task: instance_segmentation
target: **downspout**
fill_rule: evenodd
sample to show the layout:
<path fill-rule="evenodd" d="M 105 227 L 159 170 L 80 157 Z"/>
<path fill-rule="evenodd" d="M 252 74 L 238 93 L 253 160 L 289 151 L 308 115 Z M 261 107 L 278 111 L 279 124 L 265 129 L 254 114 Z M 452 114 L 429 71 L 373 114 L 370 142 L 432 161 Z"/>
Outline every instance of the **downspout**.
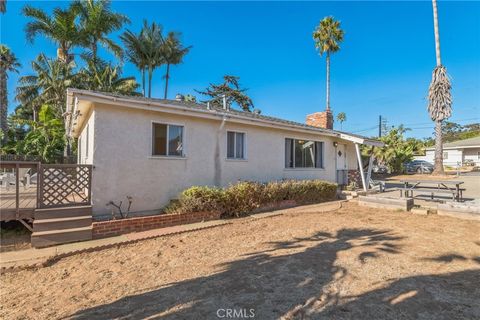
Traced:
<path fill-rule="evenodd" d="M 228 118 L 224 115 L 221 123 L 217 131 L 216 137 L 216 141 L 214 155 L 214 185 L 217 186 L 221 186 L 221 173 L 222 175 L 221 168 L 220 146 L 220 142 L 225 124 Z"/>

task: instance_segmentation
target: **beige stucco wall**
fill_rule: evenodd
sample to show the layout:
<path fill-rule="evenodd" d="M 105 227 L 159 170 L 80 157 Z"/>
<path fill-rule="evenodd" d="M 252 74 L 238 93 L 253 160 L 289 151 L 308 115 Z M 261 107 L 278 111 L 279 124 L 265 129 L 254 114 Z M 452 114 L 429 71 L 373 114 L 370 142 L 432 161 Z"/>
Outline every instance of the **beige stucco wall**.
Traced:
<path fill-rule="evenodd" d="M 268 181 L 287 178 L 302 179 L 323 179 L 335 182 L 336 175 L 335 150 L 332 137 L 233 123 L 229 121 L 202 119 L 156 112 L 143 111 L 97 104 L 90 119 L 94 118 L 94 123 L 90 128 L 90 132 L 94 131 L 93 153 L 93 186 L 92 193 L 94 214 L 104 214 L 111 211 L 106 205 L 111 200 L 117 203 L 129 196 L 133 197 L 132 211 L 144 211 L 162 208 L 182 190 L 193 185 L 225 185 L 240 180 Z M 285 137 L 325 141 L 324 169 L 284 169 Z M 184 126 L 184 158 L 151 157 L 151 138 L 152 122 L 176 124 Z M 226 134 L 228 130 L 246 132 L 246 160 L 226 160 Z M 348 144 L 347 149 L 347 162 L 350 169 L 357 169 L 353 144 Z M 347 142 L 338 140 L 339 144 Z"/>

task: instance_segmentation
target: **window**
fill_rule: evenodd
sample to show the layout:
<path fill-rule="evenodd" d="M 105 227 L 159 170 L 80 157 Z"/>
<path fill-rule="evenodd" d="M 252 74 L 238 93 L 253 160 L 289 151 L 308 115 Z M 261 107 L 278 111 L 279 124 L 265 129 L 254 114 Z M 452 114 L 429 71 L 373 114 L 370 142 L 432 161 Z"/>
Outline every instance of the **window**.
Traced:
<path fill-rule="evenodd" d="M 480 151 L 478 152 L 477 153 L 477 159 L 480 159 Z"/>
<path fill-rule="evenodd" d="M 444 152 L 443 155 L 443 159 L 448 159 L 448 152 Z"/>
<path fill-rule="evenodd" d="M 154 123 L 152 129 L 152 155 L 157 156 L 170 156 L 183 157 L 183 126 L 170 125 L 164 124 Z"/>
<path fill-rule="evenodd" d="M 227 159 L 245 159 L 245 133 L 227 131 Z"/>
<path fill-rule="evenodd" d="M 285 168 L 324 168 L 323 158 L 324 144 L 323 142 L 295 139 L 285 138 Z"/>

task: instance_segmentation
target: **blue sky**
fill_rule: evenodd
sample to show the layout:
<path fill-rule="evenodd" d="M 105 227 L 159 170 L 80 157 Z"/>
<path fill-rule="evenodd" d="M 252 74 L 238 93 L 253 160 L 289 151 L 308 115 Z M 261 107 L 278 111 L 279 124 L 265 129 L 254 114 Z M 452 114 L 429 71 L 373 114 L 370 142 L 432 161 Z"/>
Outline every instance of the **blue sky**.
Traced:
<path fill-rule="evenodd" d="M 340 20 L 346 33 L 341 51 L 332 57 L 331 76 L 331 105 L 334 113 L 346 112 L 347 120 L 343 125 L 343 130 L 374 136 L 379 115 L 387 117 L 389 125 L 403 124 L 413 129 L 408 135 L 419 137 L 431 136 L 433 127 L 426 111 L 426 95 L 435 59 L 431 1 L 403 2 L 205 2 L 114 1 L 113 10 L 129 15 L 132 23 L 125 28 L 138 31 L 144 19 L 162 24 L 165 30 L 181 31 L 184 44 L 194 46 L 182 64 L 172 68 L 169 96 L 173 98 L 176 93 L 194 93 L 194 89 L 203 89 L 211 82 L 220 82 L 223 74 L 240 75 L 242 85 L 246 87 L 256 106 L 265 114 L 302 122 L 306 114 L 325 109 L 325 59 L 316 52 L 311 35 L 314 28 L 323 17 L 331 15 Z M 480 121 L 480 2 L 442 2 L 438 3 L 442 58 L 452 78 L 454 103 L 452 120 L 464 124 Z M 1 42 L 11 48 L 23 64 L 20 75 L 29 74 L 31 61 L 41 52 L 53 57 L 56 51 L 55 45 L 39 36 L 32 45 L 28 43 L 22 30 L 28 20 L 19 13 L 26 2 L 9 0 L 7 6 L 7 13 L 1 17 Z M 163 97 L 163 68 L 154 73 L 153 97 Z M 67 6 L 68 2 L 39 1 L 31 3 L 48 11 L 57 6 Z M 18 76 L 13 74 L 9 78 L 10 110 L 14 109 L 13 92 Z M 140 80 L 138 71 L 127 62 L 124 67 L 124 75 L 134 75 Z M 113 59 L 107 52 L 100 52 L 104 58 Z M 111 38 L 118 39 L 118 31 Z"/>

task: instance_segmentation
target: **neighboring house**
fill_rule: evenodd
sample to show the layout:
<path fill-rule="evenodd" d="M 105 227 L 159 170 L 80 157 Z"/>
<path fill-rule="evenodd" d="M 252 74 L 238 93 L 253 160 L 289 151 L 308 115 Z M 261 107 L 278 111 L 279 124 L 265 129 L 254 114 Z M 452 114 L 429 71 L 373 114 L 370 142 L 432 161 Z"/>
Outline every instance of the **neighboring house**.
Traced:
<path fill-rule="evenodd" d="M 454 167 L 458 165 L 462 165 L 468 162 L 474 162 L 476 166 L 480 166 L 480 136 L 471 138 L 443 144 L 443 162 L 445 166 L 450 166 Z M 415 159 L 418 160 L 424 160 L 434 164 L 434 147 L 427 147 L 425 156 L 416 156 Z"/>
<path fill-rule="evenodd" d="M 381 142 L 363 137 L 332 130 L 333 121 L 330 112 L 318 112 L 308 116 L 307 121 L 309 125 L 231 109 L 210 109 L 206 105 L 173 100 L 149 99 L 141 97 L 130 97 L 73 89 L 69 89 L 67 103 L 67 135 L 78 139 L 78 163 L 93 165 L 92 199 L 94 215 L 107 214 L 110 209 L 105 205 L 110 201 L 118 203 L 128 196 L 133 197 L 132 212 L 142 212 L 157 211 L 166 205 L 183 190 L 193 185 L 210 185 L 223 186 L 242 180 L 267 181 L 285 179 L 322 179 L 346 185 L 348 175 L 358 178 L 358 145 L 383 146 Z M 321 128 L 322 124 L 331 128 Z"/>

